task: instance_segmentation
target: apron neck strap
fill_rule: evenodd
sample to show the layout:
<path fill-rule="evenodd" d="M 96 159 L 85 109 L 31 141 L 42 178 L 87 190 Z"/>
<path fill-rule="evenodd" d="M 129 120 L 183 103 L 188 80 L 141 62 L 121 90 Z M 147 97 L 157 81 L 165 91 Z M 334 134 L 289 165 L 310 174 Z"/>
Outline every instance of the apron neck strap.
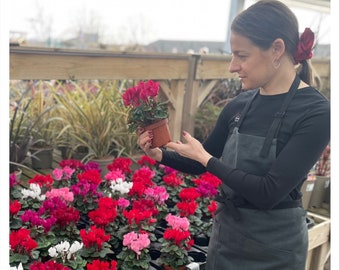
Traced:
<path fill-rule="evenodd" d="M 297 91 L 298 87 L 300 83 L 300 79 L 298 75 L 296 75 L 294 80 L 289 90 L 287 95 L 284 100 L 279 111 L 275 113 L 274 119 L 265 139 L 260 155 L 261 157 L 265 157 L 268 155 L 272 141 L 277 133 L 277 132 L 284 117 L 286 113 L 286 111 L 290 103 Z"/>

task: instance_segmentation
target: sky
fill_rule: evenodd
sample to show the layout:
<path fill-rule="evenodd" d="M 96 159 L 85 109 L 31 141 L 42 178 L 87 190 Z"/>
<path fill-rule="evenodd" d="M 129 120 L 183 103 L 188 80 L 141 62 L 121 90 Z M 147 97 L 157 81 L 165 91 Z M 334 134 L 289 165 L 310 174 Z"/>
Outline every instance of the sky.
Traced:
<path fill-rule="evenodd" d="M 220 41 L 225 41 L 227 35 L 229 8 L 230 0 L 173 0 L 169 1 L 163 0 L 61 0 L 10 0 L 8 4 L 9 11 L 8 26 L 10 31 L 26 32 L 28 37 L 45 38 L 49 36 L 54 39 L 62 39 L 74 37 L 75 32 L 81 29 L 98 31 L 104 43 L 115 41 L 117 43 L 132 42 L 136 41 L 141 44 L 146 44 L 161 39 Z M 311 27 L 312 31 L 317 31 L 321 19 L 320 38 L 320 43 L 330 43 L 330 14 L 323 14 L 313 11 L 307 11 L 300 8 L 292 8 L 300 22 L 301 33 L 305 27 Z M 245 0 L 246 7 L 253 3 L 253 0 Z"/>

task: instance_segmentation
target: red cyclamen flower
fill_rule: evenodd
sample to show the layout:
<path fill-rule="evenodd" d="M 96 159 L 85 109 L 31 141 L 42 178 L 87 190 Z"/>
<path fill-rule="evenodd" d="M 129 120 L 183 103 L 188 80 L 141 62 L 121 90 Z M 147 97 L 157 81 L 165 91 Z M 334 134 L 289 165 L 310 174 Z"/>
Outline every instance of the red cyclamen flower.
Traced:
<path fill-rule="evenodd" d="M 109 261 L 111 262 L 105 261 L 101 261 L 97 259 L 98 260 L 93 260 L 92 262 L 87 264 L 86 266 L 86 270 L 117 270 L 117 262 L 115 260 Z"/>
<path fill-rule="evenodd" d="M 49 188 L 51 187 L 53 183 L 53 179 L 51 175 L 50 174 L 46 175 L 40 175 L 38 174 L 33 177 L 33 178 L 28 181 L 28 184 L 33 184 L 31 183 L 37 184 L 41 187 L 45 186 Z"/>
<path fill-rule="evenodd" d="M 9 239 L 11 250 L 14 252 L 22 254 L 31 254 L 32 250 L 34 249 L 38 246 L 36 241 L 30 237 L 30 230 L 24 228 L 20 228 L 20 229 L 16 231 L 12 231 L 10 234 L 10 239 Z"/>
<path fill-rule="evenodd" d="M 10 202 L 10 213 L 11 215 L 15 215 L 19 212 L 21 208 L 21 203 L 17 200 L 13 200 L 15 201 Z"/>
<path fill-rule="evenodd" d="M 70 268 L 54 261 L 52 260 L 50 261 L 44 262 L 40 262 L 36 261 L 31 264 L 29 270 L 70 270 Z"/>
<path fill-rule="evenodd" d="M 89 248 L 92 247 L 96 247 L 99 252 L 102 248 L 103 243 L 110 240 L 110 236 L 108 233 L 106 236 L 104 229 L 100 228 L 98 228 L 95 226 L 91 226 L 89 231 L 88 232 L 84 229 L 81 229 L 80 232 L 80 236 L 85 247 Z"/>
<path fill-rule="evenodd" d="M 180 202 L 176 204 L 176 205 L 180 212 L 181 217 L 186 216 L 194 215 L 196 210 L 198 206 L 197 202 L 193 201 L 189 201 L 191 202 Z"/>

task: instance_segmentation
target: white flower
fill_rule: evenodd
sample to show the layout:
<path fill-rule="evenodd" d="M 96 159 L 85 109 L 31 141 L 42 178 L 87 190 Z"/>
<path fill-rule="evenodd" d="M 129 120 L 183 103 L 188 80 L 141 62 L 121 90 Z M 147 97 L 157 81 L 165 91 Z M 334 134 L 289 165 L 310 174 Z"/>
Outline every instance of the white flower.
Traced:
<path fill-rule="evenodd" d="M 133 183 L 131 182 L 123 181 L 123 179 L 119 178 L 111 182 L 111 186 L 110 187 L 113 194 L 116 191 L 120 192 L 121 194 L 125 194 L 129 192 L 133 185 Z"/>
<path fill-rule="evenodd" d="M 23 267 L 21 262 L 18 266 L 19 267 L 10 267 L 10 270 L 23 270 Z"/>
<path fill-rule="evenodd" d="M 70 243 L 66 241 L 65 241 L 55 246 L 55 247 L 58 253 L 64 254 L 65 253 L 69 250 L 70 246 Z"/>
<path fill-rule="evenodd" d="M 52 257 L 57 257 L 58 255 L 58 253 L 55 247 L 50 247 L 48 250 L 49 256 Z"/>
<path fill-rule="evenodd" d="M 68 261 L 71 258 L 72 254 L 76 253 L 79 250 L 83 247 L 83 243 L 81 243 L 77 241 L 75 241 L 71 246 L 69 250 L 69 252 L 67 256 Z"/>
<path fill-rule="evenodd" d="M 37 184 L 32 183 L 31 185 L 30 183 L 30 189 L 24 189 L 20 192 L 23 194 L 23 199 L 30 197 L 34 199 L 39 199 L 37 200 L 41 201 L 45 200 L 46 195 L 41 195 L 41 189 L 39 185 Z"/>

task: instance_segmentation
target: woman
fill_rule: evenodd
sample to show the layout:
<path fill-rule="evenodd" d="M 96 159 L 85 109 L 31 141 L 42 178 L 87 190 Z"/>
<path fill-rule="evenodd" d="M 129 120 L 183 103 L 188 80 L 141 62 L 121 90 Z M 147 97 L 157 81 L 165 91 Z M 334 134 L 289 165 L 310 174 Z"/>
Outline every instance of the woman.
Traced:
<path fill-rule="evenodd" d="M 184 142 L 171 142 L 166 145 L 171 151 L 158 148 L 151 148 L 152 133 L 141 131 L 137 142 L 147 155 L 161 163 L 187 173 L 198 174 L 208 171 L 221 179 L 223 183 L 220 196 L 216 199 L 220 202 L 215 215 L 213 228 L 208 250 L 206 270 L 304 270 L 307 255 L 308 241 L 308 233 L 306 221 L 306 211 L 302 208 L 300 188 L 309 172 L 330 140 L 330 110 L 329 101 L 314 88 L 310 86 L 312 74 L 308 60 L 312 55 L 314 35 L 308 27 L 299 39 L 297 19 L 287 6 L 280 1 L 259 1 L 238 15 L 232 23 L 230 41 L 232 53 L 232 60 L 229 68 L 230 72 L 237 73 L 242 84 L 243 92 L 233 99 L 222 111 L 212 132 L 203 145 L 188 133 L 183 131 Z M 300 69 L 297 73 L 296 63 Z"/>

